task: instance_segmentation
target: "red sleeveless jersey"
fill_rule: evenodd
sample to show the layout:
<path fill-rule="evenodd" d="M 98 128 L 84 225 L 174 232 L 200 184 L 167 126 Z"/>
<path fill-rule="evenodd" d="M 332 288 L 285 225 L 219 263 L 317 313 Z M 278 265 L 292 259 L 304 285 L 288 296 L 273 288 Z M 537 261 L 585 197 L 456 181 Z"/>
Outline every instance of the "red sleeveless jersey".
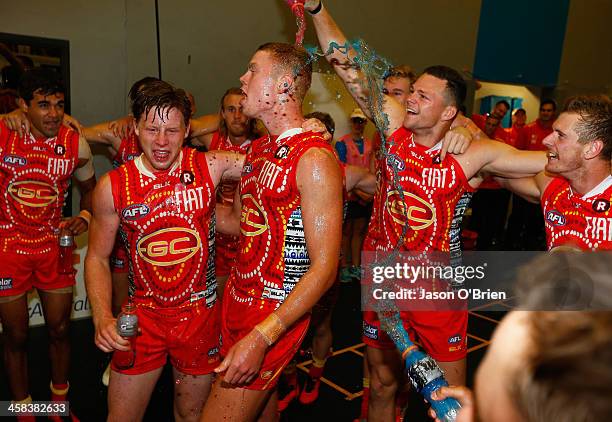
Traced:
<path fill-rule="evenodd" d="M 153 174 L 144 167 L 140 158 L 127 163 L 109 173 L 115 209 L 120 217 L 120 234 L 128 251 L 129 265 L 130 294 L 137 303 L 155 307 L 178 307 L 204 300 L 209 308 L 216 303 L 216 282 L 214 268 L 214 211 L 214 185 L 210 176 L 205 154 L 185 147 L 178 161 L 170 170 Z"/>
<path fill-rule="evenodd" d="M 560 177 L 556 177 L 549 183 L 542 196 L 541 201 L 545 222 L 548 249 L 568 243 L 577 245 L 584 250 L 612 250 L 612 212 L 609 207 L 612 200 L 612 176 L 608 176 L 596 187 L 584 196 L 574 193 L 567 179 Z"/>
<path fill-rule="evenodd" d="M 78 164 L 79 134 L 63 125 L 55 138 L 37 139 L 30 133 L 20 137 L 17 132 L 9 130 L 4 123 L 0 120 L 0 185 L 2 189 L 2 204 L 0 210 L 0 247 L 2 251 L 22 254 L 45 253 L 57 246 L 57 230 L 62 217 L 62 210 L 70 183 L 70 179 Z"/>
<path fill-rule="evenodd" d="M 125 163 L 132 160 L 141 155 L 142 151 L 139 143 L 139 139 L 137 135 L 133 132 L 125 138 L 122 138 L 120 144 L 119 148 L 112 160 L 113 168 L 116 168 Z"/>
<path fill-rule="evenodd" d="M 225 298 L 231 301 L 232 315 L 224 316 L 224 321 L 229 327 L 256 324 L 281 305 L 285 299 L 309 268 L 310 262 L 307 250 L 302 219 L 301 199 L 296 180 L 297 165 L 302 155 L 312 148 L 322 148 L 332 152 L 331 146 L 318 134 L 311 132 L 302 133 L 302 129 L 292 129 L 284 133 L 277 139 L 261 138 L 253 143 L 251 152 L 247 155 L 240 183 L 240 189 L 242 208 L 240 246 L 236 264 L 231 273 Z"/>
<path fill-rule="evenodd" d="M 440 162 L 438 145 L 429 149 L 414 142 L 412 133 L 403 127 L 393 133 L 387 143 L 389 145 L 386 157 L 379 158 L 376 163 L 377 189 L 374 197 L 373 212 L 364 245 L 365 251 L 389 251 L 393 250 L 426 252 L 431 251 L 455 252 L 460 251 L 460 242 L 461 222 L 474 191 L 470 185 L 460 165 L 451 155 L 447 155 L 444 161 Z"/>

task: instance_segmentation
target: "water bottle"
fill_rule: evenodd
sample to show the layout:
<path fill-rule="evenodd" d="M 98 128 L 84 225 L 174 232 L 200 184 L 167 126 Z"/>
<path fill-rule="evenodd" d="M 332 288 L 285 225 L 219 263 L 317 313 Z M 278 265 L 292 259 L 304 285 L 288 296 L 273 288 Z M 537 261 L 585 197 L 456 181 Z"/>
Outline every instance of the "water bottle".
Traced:
<path fill-rule="evenodd" d="M 122 311 L 117 318 L 117 330 L 119 335 L 130 340 L 130 350 L 127 351 L 115 350 L 113 357 L 113 362 L 116 367 L 120 369 L 129 369 L 134 365 L 135 359 L 135 351 L 134 344 L 138 331 L 138 318 L 136 314 L 136 307 L 131 303 L 129 302 L 122 307 Z"/>
<path fill-rule="evenodd" d="M 398 313 L 391 313 L 381 312 L 379 316 L 383 327 L 387 333 L 402 353 L 402 357 L 405 362 L 406 372 L 415 390 L 421 394 L 431 406 L 436 413 L 437 418 L 444 422 L 454 422 L 461 407 L 458 401 L 453 398 L 448 398 L 439 401 L 431 399 L 431 394 L 435 391 L 444 386 L 449 386 L 444 377 L 443 372 L 434 359 L 419 350 L 412 342 L 403 326 Z"/>
<path fill-rule="evenodd" d="M 74 247 L 74 237 L 70 229 L 65 228 L 61 228 L 59 234 L 59 245 L 58 268 L 60 274 L 72 274 L 74 270 L 73 265 L 73 256 L 72 258 Z"/>

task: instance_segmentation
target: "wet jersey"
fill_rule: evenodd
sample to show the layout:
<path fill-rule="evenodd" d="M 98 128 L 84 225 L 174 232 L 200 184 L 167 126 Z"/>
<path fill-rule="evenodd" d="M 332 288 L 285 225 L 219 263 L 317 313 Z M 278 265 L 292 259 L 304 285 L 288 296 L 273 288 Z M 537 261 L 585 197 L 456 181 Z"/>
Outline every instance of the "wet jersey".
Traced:
<path fill-rule="evenodd" d="M 311 148 L 322 148 L 331 152 L 331 146 L 318 134 L 311 132 L 302 133 L 302 129 L 293 129 L 285 132 L 276 139 L 262 138 L 254 142 L 251 152 L 247 155 L 240 183 L 241 202 L 242 206 L 240 228 L 241 232 L 239 253 L 228 283 L 229 289 L 225 297 L 233 302 L 232 312 L 239 312 L 242 323 L 256 324 L 264 317 L 280 306 L 299 280 L 309 269 L 310 261 L 307 250 L 302 219 L 301 199 L 296 180 L 296 173 L 299 160 Z"/>
<path fill-rule="evenodd" d="M 216 282 L 214 268 L 214 236 L 215 232 L 214 211 L 214 185 L 210 176 L 205 154 L 184 147 L 178 161 L 170 170 L 154 173 L 145 168 L 141 157 L 127 163 L 109 173 L 111 182 L 114 205 L 120 219 L 119 232 L 128 251 L 130 294 L 137 303 L 153 307 L 179 307 L 203 301 L 210 307 L 216 302 Z"/>
<path fill-rule="evenodd" d="M 612 176 L 609 176 L 590 192 L 583 196 L 573 192 L 567 179 L 560 177 L 555 177 L 546 188 L 542 196 L 541 201 L 544 216 L 548 249 L 568 243 L 574 244 L 585 250 L 612 250 L 612 211 L 610 207 L 612 199 Z"/>
<path fill-rule="evenodd" d="M 434 251 L 453 252 L 460 251 L 460 242 L 461 222 L 474 191 L 470 185 L 460 165 L 451 155 L 447 155 L 444 161 L 440 162 L 439 151 L 441 144 L 428 148 L 414 142 L 412 133 L 403 127 L 393 133 L 387 143 L 389 147 L 386 156 L 376 161 L 377 189 L 374 198 L 373 213 L 364 244 L 364 251 L 390 251 L 396 248 L 401 251 L 417 251 L 421 252 Z"/>
<path fill-rule="evenodd" d="M 118 150 L 112 160 L 113 168 L 116 168 L 125 163 L 132 160 L 141 155 L 142 151 L 139 143 L 139 139 L 137 135 L 133 132 L 126 137 L 121 139 L 120 145 Z"/>
<path fill-rule="evenodd" d="M 2 189 L 2 202 L 0 212 L 0 249 L 5 252 L 9 251 L 21 254 L 47 253 L 58 243 L 57 232 L 62 216 L 62 210 L 70 183 L 70 179 L 78 164 L 79 134 L 61 124 L 57 137 L 37 139 L 30 133 L 20 137 L 17 132 L 9 130 L 4 123 L 0 120 L 0 185 Z"/>

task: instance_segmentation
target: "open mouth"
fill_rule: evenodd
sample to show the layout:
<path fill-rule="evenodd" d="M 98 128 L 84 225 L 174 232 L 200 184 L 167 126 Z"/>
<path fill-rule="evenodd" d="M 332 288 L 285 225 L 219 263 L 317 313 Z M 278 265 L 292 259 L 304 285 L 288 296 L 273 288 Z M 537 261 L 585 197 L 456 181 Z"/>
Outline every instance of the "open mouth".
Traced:
<path fill-rule="evenodd" d="M 170 152 L 169 151 L 155 150 L 154 152 L 153 150 L 153 155 L 156 161 L 161 162 L 165 161 L 169 158 L 170 154 Z"/>
<path fill-rule="evenodd" d="M 416 115 L 417 113 L 418 112 L 414 109 L 410 107 L 407 107 L 406 110 L 407 113 L 412 115 Z"/>
<path fill-rule="evenodd" d="M 553 152 L 549 151 L 547 154 L 548 159 L 551 160 L 556 159 L 554 160 L 558 159 L 558 154 L 557 154 Z"/>

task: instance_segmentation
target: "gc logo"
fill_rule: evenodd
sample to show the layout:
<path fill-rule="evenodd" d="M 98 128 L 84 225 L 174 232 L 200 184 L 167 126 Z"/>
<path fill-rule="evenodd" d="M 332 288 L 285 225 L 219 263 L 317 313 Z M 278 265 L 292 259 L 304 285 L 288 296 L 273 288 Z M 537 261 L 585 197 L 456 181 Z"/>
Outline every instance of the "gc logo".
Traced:
<path fill-rule="evenodd" d="M 59 193 L 56 187 L 44 182 L 27 180 L 27 181 L 12 182 L 7 189 L 11 197 L 21 204 L 30 207 L 44 207 L 56 201 Z"/>
<path fill-rule="evenodd" d="M 435 209 L 427 202 L 419 197 L 409 192 L 403 192 L 404 200 L 398 191 L 394 190 L 387 193 L 386 204 L 387 211 L 393 220 L 398 224 L 403 226 L 407 222 L 412 230 L 422 230 L 428 227 L 435 221 L 436 217 Z"/>
<path fill-rule="evenodd" d="M 241 226 L 240 230 L 243 235 L 251 237 L 256 236 L 266 231 L 268 227 L 267 219 L 261 207 L 251 194 L 247 194 L 242 197 L 242 205 L 241 222 Z"/>
<path fill-rule="evenodd" d="M 201 247 L 201 241 L 197 231 L 185 228 L 165 228 L 157 231 L 142 238 L 138 241 L 136 246 L 138 255 L 148 263 L 159 266 L 169 266 L 179 264 L 186 261 L 196 254 Z"/>

